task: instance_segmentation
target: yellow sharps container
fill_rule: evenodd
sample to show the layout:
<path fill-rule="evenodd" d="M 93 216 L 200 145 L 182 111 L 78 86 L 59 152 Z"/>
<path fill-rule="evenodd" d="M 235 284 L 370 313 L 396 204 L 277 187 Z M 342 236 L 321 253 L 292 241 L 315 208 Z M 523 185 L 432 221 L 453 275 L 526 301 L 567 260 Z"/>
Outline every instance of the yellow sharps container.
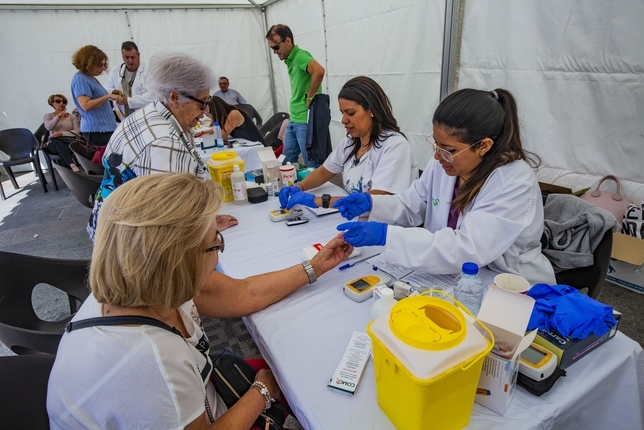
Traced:
<path fill-rule="evenodd" d="M 490 340 L 475 328 L 472 317 L 466 318 L 461 310 L 447 301 L 440 298 L 421 295 L 401 300 L 391 310 L 368 324 L 367 330 L 372 342 L 378 404 L 396 427 L 404 430 L 460 429 L 468 424 L 472 410 L 483 361 L 493 346 L 493 337 L 487 328 L 481 326 L 488 334 Z"/>
<path fill-rule="evenodd" d="M 207 163 L 212 179 L 222 185 L 224 192 L 224 201 L 227 202 L 233 201 L 232 182 L 231 184 L 230 176 L 233 172 L 233 165 L 239 165 L 240 171 L 244 172 L 244 160 L 238 156 L 237 152 L 231 151 L 221 151 L 213 154 Z"/>

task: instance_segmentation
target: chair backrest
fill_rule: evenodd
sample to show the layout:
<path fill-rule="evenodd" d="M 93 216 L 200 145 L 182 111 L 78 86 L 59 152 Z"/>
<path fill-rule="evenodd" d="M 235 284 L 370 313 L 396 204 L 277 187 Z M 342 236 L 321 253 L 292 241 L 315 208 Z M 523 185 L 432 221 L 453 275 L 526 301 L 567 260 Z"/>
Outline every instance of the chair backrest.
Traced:
<path fill-rule="evenodd" d="M 235 106 L 245 111 L 247 114 L 255 123 L 257 127 L 258 127 L 262 126 L 263 122 L 261 115 L 260 115 L 252 105 L 248 104 L 239 104 Z"/>
<path fill-rule="evenodd" d="M 281 124 L 278 124 L 271 130 L 266 134 L 264 138 L 266 147 L 270 146 L 275 151 L 283 143 L 278 136 Z"/>
<path fill-rule="evenodd" d="M 0 130 L 0 150 L 8 155 L 11 161 L 33 157 L 34 152 L 38 149 L 39 144 L 37 138 L 29 129 L 22 128 Z"/>
<path fill-rule="evenodd" d="M 48 139 L 49 137 L 49 130 L 46 129 L 43 122 L 39 127 L 34 134 L 37 139 L 40 148 Z"/>
<path fill-rule="evenodd" d="M 66 324 L 72 317 L 57 321 L 44 321 L 37 316 L 32 303 L 32 291 L 37 284 L 48 284 L 67 293 L 72 314 L 78 310 L 79 306 L 90 294 L 86 281 L 90 260 L 79 260 L 57 259 L 5 252 L 0 251 L 0 319 L 0 340 L 16 354 L 29 354 L 35 351 L 55 354 Z"/>
<path fill-rule="evenodd" d="M 276 125 L 280 125 L 285 119 L 289 119 L 290 115 L 285 112 L 277 112 L 267 121 L 260 127 L 258 128 L 262 136 L 266 136 Z"/>
<path fill-rule="evenodd" d="M 40 354 L 27 356 L 12 356 L 0 357 L 0 404 L 2 404 L 2 414 L 0 414 L 0 428 L 9 429 L 49 429 L 49 419 L 46 408 L 48 381 L 55 359 L 55 355 L 49 354 Z"/>
<path fill-rule="evenodd" d="M 76 156 L 77 161 L 81 164 L 81 166 L 86 173 L 92 175 L 103 175 L 104 171 L 104 166 L 96 163 L 92 162 L 93 153 L 91 153 L 86 149 L 81 146 L 78 142 L 72 142 L 69 146 L 70 149 Z"/>
<path fill-rule="evenodd" d="M 61 165 L 54 164 L 53 166 L 58 172 L 61 177 L 72 193 L 80 203 L 90 208 L 93 208 L 95 195 L 104 177 L 100 175 L 90 175 L 83 173 L 77 173 Z"/>

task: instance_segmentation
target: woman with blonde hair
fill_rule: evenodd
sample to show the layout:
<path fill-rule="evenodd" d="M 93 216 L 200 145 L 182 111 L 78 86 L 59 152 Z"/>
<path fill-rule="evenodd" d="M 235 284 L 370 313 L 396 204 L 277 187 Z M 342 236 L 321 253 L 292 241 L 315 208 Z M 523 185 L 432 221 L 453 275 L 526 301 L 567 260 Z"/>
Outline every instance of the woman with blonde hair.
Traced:
<path fill-rule="evenodd" d="M 87 45 L 75 52 L 72 58 L 72 63 L 79 71 L 73 76 L 71 84 L 71 92 L 81 117 L 81 133 L 94 145 L 105 146 L 116 128 L 116 119 L 109 100 L 114 100 L 118 103 L 123 102 L 123 98 L 115 94 L 109 94 L 96 78 L 108 69 L 108 59 L 106 54 L 94 45 Z"/>

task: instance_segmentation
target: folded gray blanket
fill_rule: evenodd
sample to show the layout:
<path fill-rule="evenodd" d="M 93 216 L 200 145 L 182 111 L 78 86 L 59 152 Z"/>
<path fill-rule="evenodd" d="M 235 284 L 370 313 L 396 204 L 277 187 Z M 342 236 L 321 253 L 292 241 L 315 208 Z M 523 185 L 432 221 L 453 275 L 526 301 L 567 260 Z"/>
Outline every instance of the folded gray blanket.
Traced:
<path fill-rule="evenodd" d="M 541 251 L 552 262 L 555 272 L 573 268 L 590 266 L 594 264 L 593 253 L 608 229 L 616 230 L 617 222 L 614 216 L 609 212 L 572 195 L 558 194 L 550 194 L 547 198 L 544 208 L 544 232 L 547 242 L 546 248 Z"/>

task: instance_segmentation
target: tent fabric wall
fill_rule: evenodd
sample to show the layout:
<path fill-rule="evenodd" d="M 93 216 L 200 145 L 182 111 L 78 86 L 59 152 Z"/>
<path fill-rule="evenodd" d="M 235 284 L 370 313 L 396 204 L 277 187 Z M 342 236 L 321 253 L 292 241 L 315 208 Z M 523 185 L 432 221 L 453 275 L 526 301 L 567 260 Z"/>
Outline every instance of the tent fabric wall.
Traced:
<path fill-rule="evenodd" d="M 542 166 L 538 173 L 540 180 L 577 190 L 596 185 L 599 178 L 607 174 L 613 174 L 621 178 L 623 196 L 639 203 L 644 200 L 644 144 L 644 51 L 641 46 L 644 35 L 644 2 L 637 0 L 608 1 L 596 0 L 583 2 L 551 0 L 536 0 L 517 2 L 501 0 L 480 0 L 466 3 L 463 29 L 459 86 L 486 89 L 504 87 L 513 92 L 519 104 L 524 146 L 542 158 Z M 604 188 L 614 190 L 614 185 L 609 184 Z"/>

